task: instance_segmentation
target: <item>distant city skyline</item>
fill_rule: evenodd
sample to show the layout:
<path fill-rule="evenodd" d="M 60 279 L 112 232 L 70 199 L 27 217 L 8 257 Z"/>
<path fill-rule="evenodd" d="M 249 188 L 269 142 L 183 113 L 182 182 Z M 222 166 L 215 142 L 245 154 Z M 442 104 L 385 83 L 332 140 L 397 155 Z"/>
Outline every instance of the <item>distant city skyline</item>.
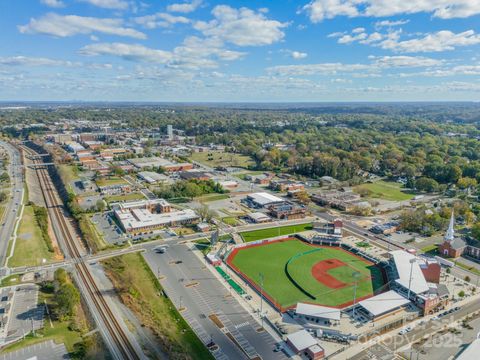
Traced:
<path fill-rule="evenodd" d="M 449 101 L 479 101 L 480 95 L 480 1 L 466 0 L 301 0 L 293 1 L 141 0 L 5 0 L 0 2 L 0 101 L 74 101 L 222 102 Z"/>

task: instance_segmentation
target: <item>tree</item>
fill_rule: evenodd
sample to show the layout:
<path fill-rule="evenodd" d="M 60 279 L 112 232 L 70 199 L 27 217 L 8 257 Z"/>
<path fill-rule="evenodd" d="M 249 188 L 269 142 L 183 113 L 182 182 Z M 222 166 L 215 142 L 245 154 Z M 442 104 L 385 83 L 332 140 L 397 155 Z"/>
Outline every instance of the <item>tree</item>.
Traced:
<path fill-rule="evenodd" d="M 462 289 L 458 294 L 459 297 L 463 298 L 465 295 L 465 293 Z"/>
<path fill-rule="evenodd" d="M 477 180 L 473 178 L 467 177 L 461 177 L 457 182 L 457 186 L 461 189 L 465 189 L 472 188 L 477 186 Z"/>
<path fill-rule="evenodd" d="M 7 197 L 6 193 L 2 191 L 1 193 L 0 191 L 0 202 L 2 202 L 6 200 L 7 198 Z"/>
<path fill-rule="evenodd" d="M 470 282 L 470 280 L 471 280 L 469 276 L 467 276 L 469 275 L 465 276 L 464 281 L 466 282 Z"/>
<path fill-rule="evenodd" d="M 480 240 L 480 222 L 476 222 L 472 227 L 471 230 L 471 234 L 475 239 Z"/>
<path fill-rule="evenodd" d="M 438 182 L 431 178 L 426 177 L 422 177 L 418 179 L 417 179 L 415 183 L 416 187 L 419 191 L 432 192 L 436 191 L 438 188 Z"/>
<path fill-rule="evenodd" d="M 99 212 L 103 212 L 105 209 L 105 203 L 103 199 L 98 199 L 96 203 L 96 207 Z"/>

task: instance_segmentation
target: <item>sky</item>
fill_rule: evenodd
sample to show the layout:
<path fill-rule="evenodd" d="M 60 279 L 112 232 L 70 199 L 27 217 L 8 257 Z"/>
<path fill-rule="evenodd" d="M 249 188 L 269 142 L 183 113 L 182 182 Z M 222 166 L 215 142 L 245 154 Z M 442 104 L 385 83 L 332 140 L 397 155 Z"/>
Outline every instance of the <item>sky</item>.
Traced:
<path fill-rule="evenodd" d="M 443 101 L 480 101 L 480 0 L 266 0 L 260 1 L 218 0 L 0 0 L 0 101 L 101 101 L 222 102 Z"/>

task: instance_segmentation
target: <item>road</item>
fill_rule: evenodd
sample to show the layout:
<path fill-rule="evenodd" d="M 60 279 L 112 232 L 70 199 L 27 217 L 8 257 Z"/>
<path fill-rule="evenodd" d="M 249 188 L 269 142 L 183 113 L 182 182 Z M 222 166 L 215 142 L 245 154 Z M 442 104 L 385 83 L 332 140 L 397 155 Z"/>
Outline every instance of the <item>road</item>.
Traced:
<path fill-rule="evenodd" d="M 161 283 L 170 298 L 178 308 L 185 307 L 182 315 L 196 332 L 200 339 L 206 344 L 213 340 L 220 348 L 215 354 L 216 359 L 252 359 L 259 355 L 263 359 L 287 359 L 284 355 L 273 351 L 276 341 L 267 331 L 257 331 L 261 326 L 243 306 L 231 295 L 229 290 L 221 284 L 219 279 L 212 274 L 209 268 L 184 244 L 171 244 L 165 254 L 156 253 L 151 246 L 144 254 L 145 259 L 154 273 L 160 276 Z M 209 317 L 214 313 L 225 326 L 221 330 Z M 237 343 L 241 344 L 242 350 L 228 337 L 227 333 L 231 334 Z M 179 261 L 183 263 L 173 264 Z"/>
<path fill-rule="evenodd" d="M 24 183 L 22 171 L 21 162 L 21 156 L 19 151 L 15 147 L 8 143 L 0 140 L 0 146 L 6 150 L 10 159 L 7 171 L 10 177 L 11 187 L 11 195 L 5 207 L 5 210 L 0 223 L 0 266 L 3 267 L 8 256 L 7 251 L 8 247 L 8 243 L 13 234 L 18 213 L 19 215 L 24 189 Z"/>

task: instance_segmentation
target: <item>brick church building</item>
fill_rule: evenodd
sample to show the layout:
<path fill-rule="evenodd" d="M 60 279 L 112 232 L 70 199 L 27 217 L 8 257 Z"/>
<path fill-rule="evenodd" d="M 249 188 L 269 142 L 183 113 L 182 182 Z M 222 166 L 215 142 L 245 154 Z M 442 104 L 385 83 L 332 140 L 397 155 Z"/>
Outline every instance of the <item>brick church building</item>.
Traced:
<path fill-rule="evenodd" d="M 453 258 L 457 258 L 463 256 L 471 257 L 475 259 L 480 260 L 480 243 L 473 239 L 469 239 L 465 240 L 455 235 L 454 224 L 455 226 L 455 220 L 453 211 L 450 219 L 449 226 L 445 235 L 443 243 L 439 246 L 438 250 L 440 255 L 447 257 Z"/>

